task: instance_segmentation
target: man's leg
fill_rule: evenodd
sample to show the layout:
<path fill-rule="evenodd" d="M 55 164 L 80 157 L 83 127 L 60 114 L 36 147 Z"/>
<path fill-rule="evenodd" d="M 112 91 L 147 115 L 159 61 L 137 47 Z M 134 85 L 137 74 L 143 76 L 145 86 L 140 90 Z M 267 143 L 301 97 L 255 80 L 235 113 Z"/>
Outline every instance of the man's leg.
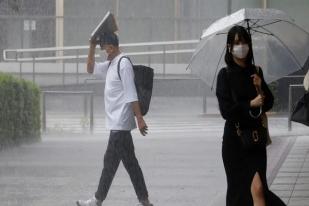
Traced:
<path fill-rule="evenodd" d="M 99 200 L 101 201 L 105 200 L 115 174 L 118 168 L 120 161 L 120 157 L 118 154 L 117 149 L 119 141 L 119 132 L 117 131 L 112 131 L 111 130 L 108 144 L 107 149 L 104 156 L 104 165 L 99 183 L 97 192 L 95 193 L 95 197 Z"/>
<path fill-rule="evenodd" d="M 148 193 L 141 168 L 140 167 L 137 159 L 135 155 L 134 146 L 131 134 L 129 131 L 123 131 L 122 133 L 121 144 L 119 144 L 119 149 L 118 147 L 119 154 L 127 171 L 129 175 L 133 185 L 138 198 L 141 201 L 148 200 Z"/>

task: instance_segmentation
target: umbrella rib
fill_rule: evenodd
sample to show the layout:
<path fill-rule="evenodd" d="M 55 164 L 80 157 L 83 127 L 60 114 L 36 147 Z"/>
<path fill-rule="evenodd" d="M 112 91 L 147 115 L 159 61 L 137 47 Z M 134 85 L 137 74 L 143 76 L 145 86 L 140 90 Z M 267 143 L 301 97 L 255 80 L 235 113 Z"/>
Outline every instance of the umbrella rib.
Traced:
<path fill-rule="evenodd" d="M 240 26 L 244 26 L 243 27 L 247 26 L 247 22 L 253 21 L 250 19 L 244 19 L 244 20 L 240 22 Z"/>
<path fill-rule="evenodd" d="M 212 83 L 211 87 L 211 91 L 212 91 L 214 86 L 214 82 L 216 78 L 218 70 L 219 65 L 223 56 L 224 50 L 225 52 L 226 47 L 223 47 L 223 49 L 220 56 L 219 60 L 217 64 L 215 73 Z"/>
<path fill-rule="evenodd" d="M 274 34 L 260 31 L 253 29 L 251 30 L 255 32 L 255 33 L 259 33 L 268 35 L 273 36 Z"/>
<path fill-rule="evenodd" d="M 309 32 L 305 30 L 301 27 L 294 23 L 289 22 L 291 21 L 281 20 L 276 20 L 276 21 L 263 25 L 261 25 L 257 27 L 255 27 L 255 28 L 267 26 L 275 23 L 281 22 L 285 22 L 294 25 L 292 26 L 296 26 L 296 27 L 304 32 L 309 35 Z"/>
<path fill-rule="evenodd" d="M 251 27 L 254 28 L 264 28 L 266 26 L 274 24 L 282 21 L 283 20 L 276 20 L 276 21 L 262 25 L 258 25 L 255 27 Z"/>
<path fill-rule="evenodd" d="M 227 34 L 227 32 L 222 32 L 220 33 L 216 33 L 216 35 L 220 35 Z"/>
<path fill-rule="evenodd" d="M 281 21 L 282 20 L 279 20 L 269 23 L 262 25 L 258 25 L 258 23 L 260 20 L 261 19 L 256 19 L 256 20 L 254 23 L 252 19 L 248 19 L 248 21 L 252 23 L 250 27 L 251 30 L 259 33 L 266 34 L 268 33 L 265 33 L 255 30 L 257 28 L 263 28 L 265 26 L 271 25 L 277 23 Z M 221 32 L 219 33 L 215 34 L 217 35 L 228 34 L 226 33 L 228 32 Z M 244 22 L 241 23 L 244 24 Z M 272 34 L 267 34 L 270 35 Z"/>
<path fill-rule="evenodd" d="M 254 23 L 252 19 L 249 19 L 249 22 L 252 22 L 251 28 L 256 28 L 253 26 L 257 25 L 257 24 L 260 20 L 261 19 L 256 19 L 256 21 Z"/>
<path fill-rule="evenodd" d="M 294 26 L 295 26 L 302 31 L 308 35 L 309 35 L 309 32 L 308 32 L 304 29 L 296 24 L 292 23 L 288 21 L 284 21 L 286 22 Z"/>
<path fill-rule="evenodd" d="M 295 62 L 296 62 L 300 69 L 302 69 L 302 67 L 294 54 L 284 42 L 278 37 L 272 33 L 272 32 L 265 28 L 261 28 L 268 32 L 280 42 L 287 50 L 293 58 Z"/>
<path fill-rule="evenodd" d="M 196 57 L 198 53 L 199 54 L 201 52 L 201 48 L 198 52 L 197 50 L 197 53 L 194 53 L 192 57 L 189 62 L 189 63 L 186 68 L 186 70 L 188 70 L 191 64 Z M 203 42 L 202 44 L 204 44 Z M 196 49 L 198 49 L 197 47 Z"/>

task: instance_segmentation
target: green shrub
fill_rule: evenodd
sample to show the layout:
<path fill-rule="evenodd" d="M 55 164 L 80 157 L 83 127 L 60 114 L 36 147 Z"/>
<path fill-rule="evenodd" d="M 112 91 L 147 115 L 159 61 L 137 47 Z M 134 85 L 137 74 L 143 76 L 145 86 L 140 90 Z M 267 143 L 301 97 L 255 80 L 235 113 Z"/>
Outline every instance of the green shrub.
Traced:
<path fill-rule="evenodd" d="M 0 73 L 0 149 L 7 146 L 13 145 L 17 145 L 23 142 L 29 142 L 41 140 L 40 139 L 40 91 L 38 87 L 31 82 L 26 81 L 17 79 L 11 76 L 6 74 Z"/>

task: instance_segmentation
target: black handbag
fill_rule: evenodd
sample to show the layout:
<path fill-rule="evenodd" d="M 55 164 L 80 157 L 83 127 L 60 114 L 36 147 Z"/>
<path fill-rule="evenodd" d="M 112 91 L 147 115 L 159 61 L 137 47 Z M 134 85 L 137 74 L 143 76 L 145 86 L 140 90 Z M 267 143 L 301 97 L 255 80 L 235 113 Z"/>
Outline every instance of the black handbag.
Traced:
<path fill-rule="evenodd" d="M 244 150 L 252 150 L 267 147 L 265 146 L 271 143 L 271 141 L 268 129 L 268 123 L 266 114 L 262 112 L 262 107 L 260 107 L 260 112 L 256 115 L 253 114 L 250 109 L 249 113 L 251 117 L 260 121 L 260 125 L 259 123 L 256 128 L 240 128 L 240 124 L 238 123 L 235 124 L 236 130 L 236 132 L 241 141 Z"/>
<path fill-rule="evenodd" d="M 237 134 L 241 141 L 244 150 L 252 150 L 266 147 L 268 140 L 269 133 L 268 132 L 268 128 L 262 125 L 256 128 L 242 128 L 241 130 L 239 123 L 235 124 Z"/>
<path fill-rule="evenodd" d="M 297 103 L 294 108 L 291 115 L 291 121 L 297 122 L 309 126 L 309 93 L 305 93 L 302 97 Z"/>

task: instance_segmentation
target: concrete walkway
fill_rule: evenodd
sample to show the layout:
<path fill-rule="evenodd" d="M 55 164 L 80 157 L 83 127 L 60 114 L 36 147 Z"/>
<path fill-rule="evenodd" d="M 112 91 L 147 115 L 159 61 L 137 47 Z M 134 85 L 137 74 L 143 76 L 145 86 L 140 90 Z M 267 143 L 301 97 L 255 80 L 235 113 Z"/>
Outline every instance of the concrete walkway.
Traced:
<path fill-rule="evenodd" d="M 309 135 L 305 134 L 307 135 L 295 137 L 295 143 L 292 148 L 280 169 L 273 183 L 270 188 L 276 193 L 290 206 L 309 206 Z"/>
<path fill-rule="evenodd" d="M 184 116 L 150 116 L 147 122 L 150 128 L 150 134 L 145 137 L 140 136 L 137 132 L 133 132 L 137 156 L 141 164 L 149 191 L 151 201 L 156 205 L 169 206 L 224 205 L 226 182 L 221 156 L 221 138 L 224 121 L 220 117 Z M 51 133 L 44 136 L 42 142 L 13 148 L 0 152 L 0 206 L 64 206 L 75 205 L 75 200 L 82 198 L 89 198 L 95 192 L 102 167 L 102 160 L 107 142 L 107 132 L 98 131 L 93 135 L 79 133 L 74 135 Z M 294 124 L 292 133 L 287 131 L 287 118 L 271 117 L 269 121 L 271 126 L 270 131 L 273 138 L 273 144 L 268 147 L 268 181 L 273 191 L 281 197 L 291 206 L 309 206 L 309 166 L 308 162 L 309 138 L 309 128 L 298 124 Z M 121 164 L 107 198 L 103 205 L 118 206 L 136 205 L 137 202 L 133 188 L 128 175 Z"/>

